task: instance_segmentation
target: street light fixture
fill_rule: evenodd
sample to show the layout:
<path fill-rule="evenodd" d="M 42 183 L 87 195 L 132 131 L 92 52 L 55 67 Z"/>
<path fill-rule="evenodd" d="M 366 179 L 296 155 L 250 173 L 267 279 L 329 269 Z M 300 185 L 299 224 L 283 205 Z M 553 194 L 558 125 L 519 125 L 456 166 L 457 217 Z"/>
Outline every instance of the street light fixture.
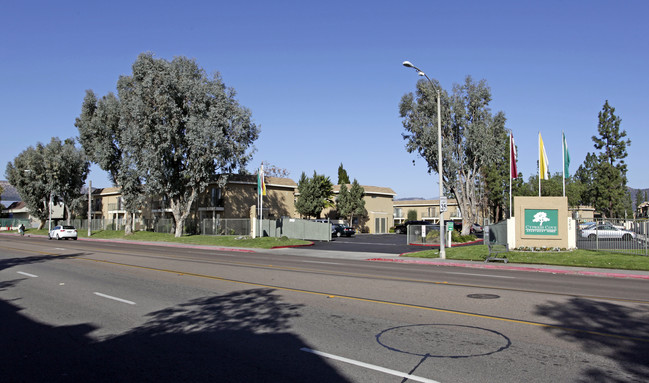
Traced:
<path fill-rule="evenodd" d="M 443 175 L 442 152 L 441 118 L 441 108 L 440 104 L 441 95 L 439 87 L 437 87 L 437 111 L 438 133 L 438 163 L 439 185 L 439 215 L 440 237 L 440 258 L 445 260 L 446 256 L 445 249 L 446 243 L 445 238 L 444 213 L 442 210 L 443 186 Z M 421 70 L 408 61 L 404 61 L 403 66 L 416 70 L 419 76 L 425 77 L 432 86 L 435 87 L 435 85 L 429 77 Z"/>

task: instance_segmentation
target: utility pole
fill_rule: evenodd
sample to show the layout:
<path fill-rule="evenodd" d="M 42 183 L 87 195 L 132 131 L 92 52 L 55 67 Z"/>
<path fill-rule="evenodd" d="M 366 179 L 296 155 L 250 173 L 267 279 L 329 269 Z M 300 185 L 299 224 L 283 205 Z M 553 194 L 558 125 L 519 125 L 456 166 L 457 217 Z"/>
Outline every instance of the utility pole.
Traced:
<path fill-rule="evenodd" d="M 91 197 L 92 193 L 92 182 L 90 179 L 89 183 L 88 194 L 88 237 L 92 236 L 91 235 L 91 231 L 92 211 L 91 203 L 92 201 Z"/>

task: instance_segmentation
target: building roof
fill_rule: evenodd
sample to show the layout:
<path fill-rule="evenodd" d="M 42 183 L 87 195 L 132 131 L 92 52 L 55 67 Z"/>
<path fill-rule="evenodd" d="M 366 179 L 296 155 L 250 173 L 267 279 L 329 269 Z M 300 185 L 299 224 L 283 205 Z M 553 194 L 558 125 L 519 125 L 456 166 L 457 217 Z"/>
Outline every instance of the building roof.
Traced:
<path fill-rule="evenodd" d="M 409 207 L 439 205 L 439 199 L 428 200 L 416 199 L 414 200 L 402 200 L 394 201 L 394 207 Z M 456 205 L 457 201 L 454 199 L 448 199 L 447 202 L 448 205 Z"/>
<path fill-rule="evenodd" d="M 395 196 L 396 194 L 391 188 L 387 187 L 370 186 L 364 185 L 360 185 L 364 190 L 365 194 L 378 195 L 382 195 Z M 335 194 L 339 193 L 341 185 L 334 185 L 333 190 Z M 347 190 L 351 189 L 352 184 L 346 184 Z"/>
<path fill-rule="evenodd" d="M 28 210 L 26 204 L 22 201 L 18 201 L 10 204 L 4 211 L 5 212 L 10 213 L 27 212 Z"/>
<path fill-rule="evenodd" d="M 294 180 L 288 178 L 272 177 L 264 177 L 264 179 L 266 186 L 287 187 L 294 188 L 298 187 Z M 232 174 L 228 176 L 228 183 L 234 183 L 257 184 L 257 174 L 248 175 L 236 174 Z"/>

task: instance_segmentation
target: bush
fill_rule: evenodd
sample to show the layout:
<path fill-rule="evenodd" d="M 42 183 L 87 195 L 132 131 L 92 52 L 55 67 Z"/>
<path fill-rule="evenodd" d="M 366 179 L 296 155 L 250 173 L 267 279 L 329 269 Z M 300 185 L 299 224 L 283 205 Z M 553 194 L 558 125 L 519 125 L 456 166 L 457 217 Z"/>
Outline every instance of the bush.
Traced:
<path fill-rule="evenodd" d="M 440 239 L 440 234 L 438 230 L 429 230 L 426 236 L 426 243 L 439 243 Z"/>
<path fill-rule="evenodd" d="M 458 231 L 454 230 L 450 233 L 452 233 L 452 237 L 451 238 L 453 243 L 463 243 L 475 241 L 477 238 L 476 236 L 471 234 L 467 235 L 463 235 Z"/>

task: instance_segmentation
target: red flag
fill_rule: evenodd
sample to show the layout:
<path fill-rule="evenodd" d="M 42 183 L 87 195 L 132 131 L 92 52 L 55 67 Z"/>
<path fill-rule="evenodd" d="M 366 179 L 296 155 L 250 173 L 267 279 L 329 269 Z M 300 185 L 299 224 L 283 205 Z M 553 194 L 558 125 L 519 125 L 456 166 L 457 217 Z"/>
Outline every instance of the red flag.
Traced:
<path fill-rule="evenodd" d="M 517 178 L 517 168 L 516 164 L 517 158 L 516 148 L 514 140 L 513 135 L 514 134 L 510 133 L 510 177 L 514 179 Z"/>

